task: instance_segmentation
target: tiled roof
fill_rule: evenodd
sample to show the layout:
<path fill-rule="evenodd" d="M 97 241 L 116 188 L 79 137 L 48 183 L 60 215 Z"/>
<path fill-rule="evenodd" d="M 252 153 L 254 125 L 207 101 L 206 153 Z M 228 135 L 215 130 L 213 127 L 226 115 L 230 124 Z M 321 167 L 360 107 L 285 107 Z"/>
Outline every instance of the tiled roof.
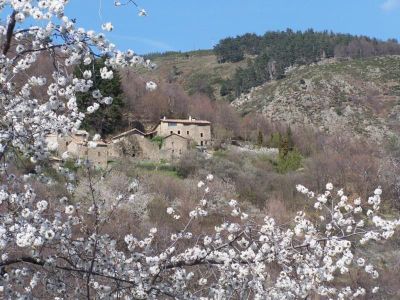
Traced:
<path fill-rule="evenodd" d="M 212 123 L 210 122 L 205 120 L 187 119 L 161 119 L 160 122 L 169 123 L 174 123 L 191 124 L 205 125 L 209 125 Z"/>

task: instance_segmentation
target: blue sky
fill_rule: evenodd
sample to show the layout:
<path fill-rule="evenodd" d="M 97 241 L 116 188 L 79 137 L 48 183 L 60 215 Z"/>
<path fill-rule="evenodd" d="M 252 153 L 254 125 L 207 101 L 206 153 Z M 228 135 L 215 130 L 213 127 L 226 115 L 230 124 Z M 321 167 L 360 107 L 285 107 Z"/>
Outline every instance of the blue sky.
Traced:
<path fill-rule="evenodd" d="M 107 21 L 111 21 L 115 28 L 111 33 L 107 33 L 108 37 L 122 50 L 131 49 L 141 54 L 152 52 L 159 52 L 175 50 L 183 51 L 210 48 L 222 38 L 250 32 L 261 34 L 269 30 L 282 30 L 289 28 L 296 30 L 304 30 L 309 28 L 362 35 L 366 35 L 382 39 L 393 38 L 400 39 L 400 0 L 222 0 L 137 0 L 139 6 L 144 8 L 148 13 L 148 17 L 138 17 L 135 6 L 113 7 L 113 0 L 70 0 L 68 14 L 77 18 L 79 25 L 87 29 L 101 30 L 101 24 Z"/>

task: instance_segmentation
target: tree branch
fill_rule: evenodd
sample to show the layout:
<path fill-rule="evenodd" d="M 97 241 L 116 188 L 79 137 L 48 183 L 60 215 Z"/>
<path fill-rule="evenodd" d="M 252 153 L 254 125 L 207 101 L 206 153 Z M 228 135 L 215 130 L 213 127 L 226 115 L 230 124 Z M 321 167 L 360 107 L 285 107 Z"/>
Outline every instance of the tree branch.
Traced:
<path fill-rule="evenodd" d="M 14 30 L 16 24 L 16 20 L 15 18 L 17 13 L 18 12 L 14 10 L 11 15 L 10 18 L 7 29 L 6 35 L 6 39 L 5 43 L 3 47 L 3 55 L 6 55 L 8 52 L 10 48 Z"/>

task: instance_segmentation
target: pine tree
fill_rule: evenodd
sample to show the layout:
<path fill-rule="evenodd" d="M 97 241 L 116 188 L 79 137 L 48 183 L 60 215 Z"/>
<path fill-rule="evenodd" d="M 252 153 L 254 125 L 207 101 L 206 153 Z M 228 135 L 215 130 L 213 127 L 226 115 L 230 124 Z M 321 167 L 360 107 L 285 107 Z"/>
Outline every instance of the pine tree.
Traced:
<path fill-rule="evenodd" d="M 257 144 L 260 148 L 261 147 L 263 146 L 263 139 L 264 141 L 263 136 L 263 132 L 262 134 L 261 130 L 258 131 Z"/>
<path fill-rule="evenodd" d="M 295 146 L 294 143 L 292 131 L 290 126 L 288 126 L 286 134 L 287 139 L 288 143 L 288 149 L 289 151 L 293 151 Z"/>
<path fill-rule="evenodd" d="M 82 128 L 92 132 L 100 133 L 102 135 L 112 134 L 120 130 L 125 126 L 122 121 L 124 103 L 123 100 L 123 91 L 121 85 L 121 80 L 120 76 L 116 70 L 113 70 L 114 75 L 112 80 L 105 80 L 101 78 L 100 69 L 104 67 L 105 58 L 100 58 L 93 62 L 93 64 L 87 66 L 81 65 L 76 68 L 73 74 L 79 78 L 83 78 L 83 72 L 87 70 L 91 71 L 93 75 L 91 79 L 93 81 L 93 85 L 89 93 L 77 93 L 77 103 L 80 110 L 84 112 L 88 106 L 92 104 L 95 101 L 91 95 L 93 91 L 98 90 L 100 91 L 103 97 L 112 97 L 113 101 L 110 105 L 100 104 L 101 107 L 94 113 L 86 116 L 82 124 Z"/>
<path fill-rule="evenodd" d="M 279 146 L 279 156 L 282 158 L 286 158 L 289 152 L 289 145 L 287 136 L 286 135 L 281 138 Z"/>

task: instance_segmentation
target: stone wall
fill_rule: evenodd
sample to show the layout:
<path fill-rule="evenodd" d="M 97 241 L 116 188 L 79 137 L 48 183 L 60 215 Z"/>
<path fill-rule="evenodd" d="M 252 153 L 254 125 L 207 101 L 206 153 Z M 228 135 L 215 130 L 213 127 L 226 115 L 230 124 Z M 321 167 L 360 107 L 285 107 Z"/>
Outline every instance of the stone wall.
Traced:
<path fill-rule="evenodd" d="M 160 158 L 159 149 L 158 145 L 145 137 L 140 135 L 135 134 L 115 140 L 109 144 L 109 155 L 112 160 L 112 158 L 116 159 L 124 156 L 127 157 L 133 157 L 143 159 L 156 160 Z"/>

